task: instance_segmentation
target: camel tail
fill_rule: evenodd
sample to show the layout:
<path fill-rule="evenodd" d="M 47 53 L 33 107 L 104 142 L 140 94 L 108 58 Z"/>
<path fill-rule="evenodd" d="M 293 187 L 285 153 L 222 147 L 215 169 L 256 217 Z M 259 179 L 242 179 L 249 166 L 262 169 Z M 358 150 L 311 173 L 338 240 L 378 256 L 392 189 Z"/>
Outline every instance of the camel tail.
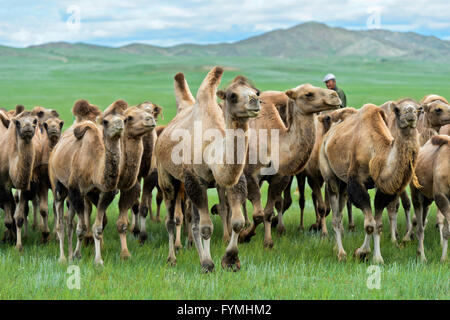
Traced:
<path fill-rule="evenodd" d="M 224 71 L 222 67 L 218 66 L 216 66 L 208 73 L 198 90 L 197 96 L 197 100 L 199 101 L 207 99 L 210 99 L 215 101 L 215 95 Z"/>
<path fill-rule="evenodd" d="M 442 135 L 436 135 L 431 138 L 431 142 L 432 144 L 437 146 L 441 146 L 445 144 L 446 144 L 450 145 L 450 136 Z"/>
<path fill-rule="evenodd" d="M 195 104 L 195 100 L 191 92 L 187 82 L 183 73 L 179 73 L 175 75 L 174 80 L 174 90 L 176 101 L 177 109 L 178 111 L 186 107 L 191 106 Z"/>

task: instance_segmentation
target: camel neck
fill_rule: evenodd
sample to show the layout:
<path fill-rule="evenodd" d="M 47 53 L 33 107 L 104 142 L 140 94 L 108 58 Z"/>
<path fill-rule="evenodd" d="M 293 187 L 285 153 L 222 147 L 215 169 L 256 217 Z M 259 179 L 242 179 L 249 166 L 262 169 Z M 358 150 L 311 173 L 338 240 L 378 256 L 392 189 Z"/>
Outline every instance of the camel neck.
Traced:
<path fill-rule="evenodd" d="M 125 134 L 122 138 L 122 146 L 121 150 L 122 154 L 120 175 L 118 188 L 126 190 L 132 187 L 136 182 L 139 171 L 143 149 L 142 136 L 138 138 L 134 137 L 130 137 Z"/>
<path fill-rule="evenodd" d="M 104 189 L 110 191 L 116 189 L 119 175 L 120 163 L 120 139 L 116 139 L 112 140 L 108 138 L 104 139 L 105 150 L 105 154 L 103 176 L 103 181 L 102 185 L 106 188 Z"/>
<path fill-rule="evenodd" d="M 17 189 L 24 190 L 29 189 L 31 177 L 33 169 L 35 157 L 35 153 L 34 146 L 32 140 L 21 139 L 16 132 L 16 151 L 17 161 L 15 161 L 16 168 L 13 168 L 13 172 L 15 172 L 11 177 L 13 181 L 14 187 Z M 13 157 L 13 154 L 9 155 Z M 9 163 L 14 163 L 14 161 L 12 162 Z"/>

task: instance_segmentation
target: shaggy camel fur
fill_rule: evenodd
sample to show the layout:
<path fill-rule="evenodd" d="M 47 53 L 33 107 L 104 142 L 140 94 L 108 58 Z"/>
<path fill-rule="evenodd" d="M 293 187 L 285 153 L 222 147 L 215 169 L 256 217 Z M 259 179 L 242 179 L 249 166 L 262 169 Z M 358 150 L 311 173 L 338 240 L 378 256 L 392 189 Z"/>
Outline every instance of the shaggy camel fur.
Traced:
<path fill-rule="evenodd" d="M 84 120 L 84 117 L 92 119 L 94 114 L 98 114 L 98 110 L 93 110 L 87 101 L 77 101 L 74 107 L 73 112 L 78 121 L 64 132 L 60 140 L 54 148 L 49 160 L 49 174 L 56 203 L 57 223 L 57 230 L 60 243 L 60 261 L 65 261 L 64 246 L 64 200 L 68 195 L 69 209 L 67 221 L 68 225 L 68 252 L 69 260 L 73 259 L 72 243 L 73 231 L 73 219 L 76 212 L 78 216 L 77 233 L 77 254 L 81 254 L 80 243 L 86 230 L 84 215 L 84 199 L 91 192 L 100 193 L 97 204 L 97 216 L 93 226 L 95 247 L 95 264 L 103 264 L 100 247 L 103 230 L 103 219 L 107 207 L 113 200 L 119 179 L 121 160 L 121 137 L 124 127 L 124 118 L 122 114 L 112 113 L 100 118 L 98 125 L 90 120 Z"/>
<path fill-rule="evenodd" d="M 418 252 L 422 261 L 426 261 L 424 250 L 424 238 L 425 220 L 431 203 L 435 201 L 438 208 L 444 217 L 444 221 L 442 231 L 442 252 L 441 261 L 445 262 L 447 258 L 448 239 L 450 238 L 450 137 L 446 135 L 434 135 L 420 150 L 415 171 L 421 186 L 419 189 L 416 185 L 411 185 L 411 192 L 417 224 Z"/>
<path fill-rule="evenodd" d="M 428 95 L 423 98 L 420 104 L 411 98 L 405 98 L 397 101 L 396 104 L 410 104 L 418 110 L 420 110 L 417 128 L 419 133 L 419 142 L 422 147 L 433 135 L 437 135 L 441 126 L 445 125 L 450 123 L 450 107 L 444 98 L 436 95 Z M 406 220 L 406 233 L 402 241 L 410 241 L 413 234 L 413 225 L 415 225 L 415 219 L 411 224 L 410 213 L 411 202 L 408 195 L 405 190 L 401 195 L 402 204 L 405 212 Z M 398 197 L 393 202 L 388 205 L 387 209 L 390 221 L 391 231 L 391 241 L 396 243 L 397 239 L 397 213 L 399 205 Z M 381 106 L 386 113 L 388 119 L 389 127 L 391 127 L 396 116 L 389 110 L 389 106 L 392 101 L 389 101 Z"/>
<path fill-rule="evenodd" d="M 11 118 L 1 117 L 2 123 L 7 129 L 0 137 L 0 144 L 2 147 L 0 153 L 0 202 L 5 212 L 5 224 L 8 230 L 5 233 L 4 240 L 12 240 L 16 235 L 16 247 L 19 251 L 23 249 L 21 232 L 25 219 L 25 207 L 27 202 L 23 192 L 29 190 L 31 186 L 32 176 L 36 158 L 36 146 L 38 142 L 36 137 L 36 133 L 38 126 L 38 119 L 29 111 L 22 111 Z M 12 188 L 19 190 L 19 201 L 17 207 L 11 191 Z M 22 109 L 24 107 L 18 107 L 16 110 Z"/>
<path fill-rule="evenodd" d="M 393 102 L 390 106 L 396 117 L 393 128 L 389 130 L 385 112 L 380 108 L 371 104 L 366 104 L 355 114 L 349 117 L 344 121 L 332 127 L 325 136 L 321 148 L 319 157 L 320 169 L 324 178 L 333 214 L 333 228 L 335 232 L 338 251 L 338 257 L 340 261 L 346 259 L 346 253 L 342 245 L 342 211 L 348 193 L 350 200 L 355 206 L 363 211 L 365 216 L 364 225 L 366 234 L 364 244 L 354 252 L 357 257 L 362 257 L 370 252 L 370 240 L 373 233 L 375 250 L 373 258 L 374 263 L 384 263 L 380 250 L 380 239 L 382 228 L 382 213 L 385 207 L 403 191 L 412 179 L 417 185 L 417 179 L 414 179 L 414 168 L 419 148 L 417 125 L 418 111 L 411 105 L 398 105 Z M 372 211 L 369 194 L 366 189 L 377 188 L 375 199 L 375 221 L 372 215 Z"/>
<path fill-rule="evenodd" d="M 207 272 L 214 270 L 214 264 L 211 258 L 210 249 L 210 239 L 213 232 L 213 225 L 208 212 L 207 188 L 219 186 L 226 189 L 228 201 L 232 210 L 231 224 L 233 229 L 231 240 L 222 259 L 222 268 L 237 270 L 241 267 L 238 255 L 237 239 L 244 225 L 244 220 L 240 206 L 246 195 L 246 185 L 243 170 L 245 162 L 245 151 L 248 145 L 247 131 L 249 118 L 257 115 L 260 109 L 258 96 L 260 92 L 253 87 L 242 77 L 237 77 L 225 91 L 219 90 L 217 96 L 225 101 L 224 110 L 216 102 L 216 91 L 223 73 L 222 67 L 214 67 L 204 79 L 198 91 L 196 101 L 193 107 L 185 108 L 168 124 L 157 140 L 155 151 L 158 171 L 158 181 L 163 194 L 167 212 L 166 225 L 169 235 L 169 253 L 168 260 L 172 265 L 176 263 L 174 242 L 175 220 L 174 214 L 178 192 L 183 182 L 187 195 L 193 204 L 192 230 L 195 244 L 198 252 L 203 270 Z M 183 152 L 182 158 L 174 161 L 172 157 L 180 154 L 180 144 Z M 216 133 L 215 137 L 202 137 L 205 132 Z M 224 147 L 224 152 L 220 152 L 220 148 L 210 148 L 218 145 Z M 243 145 L 234 145 L 236 140 L 243 141 Z M 226 129 L 232 129 L 234 134 L 227 134 Z M 233 155 L 232 161 L 228 158 L 229 154 Z M 189 156 L 193 156 L 193 161 L 189 161 Z M 183 165 L 176 163 L 180 159 Z M 178 142 L 181 134 L 182 143 Z"/>
<path fill-rule="evenodd" d="M 250 126 L 255 133 L 249 146 L 249 153 L 260 155 L 256 164 L 247 164 L 244 171 L 247 180 L 248 198 L 252 203 L 254 210 L 252 224 L 240 234 L 240 241 L 249 241 L 254 234 L 257 226 L 264 220 L 265 233 L 264 246 L 269 247 L 274 246 L 271 234 L 271 222 L 275 204 L 281 201 L 281 194 L 288 184 L 291 176 L 297 174 L 303 170 L 310 156 L 314 146 L 316 134 L 315 135 L 314 113 L 338 108 L 341 102 L 336 92 L 331 90 L 315 87 L 309 84 L 305 84 L 284 92 L 269 91 L 261 94 L 262 108 L 261 114 L 256 118 L 250 121 Z M 262 209 L 260 185 L 265 179 L 269 184 L 268 197 L 266 208 Z M 287 105 L 286 119 L 287 127 L 283 122 L 276 105 Z M 275 150 L 271 150 L 270 142 L 274 133 L 278 133 L 279 141 Z M 274 174 L 261 175 L 262 170 L 272 165 L 276 166 Z M 278 214 L 279 234 L 285 231 L 282 219 L 282 214 Z M 264 129 L 268 129 L 266 142 L 259 138 Z M 266 156 L 258 153 L 260 149 L 267 150 Z"/>
<path fill-rule="evenodd" d="M 321 230 L 323 236 L 327 236 L 326 218 L 330 212 L 330 208 L 328 200 L 323 198 L 321 190 L 324 182 L 319 167 L 319 152 L 323 137 L 332 125 L 342 121 L 349 116 L 357 112 L 355 108 L 348 107 L 332 111 L 325 111 L 315 117 L 316 134 L 316 138 L 313 150 L 304 171 L 296 175 L 299 193 L 300 221 L 299 230 L 303 230 L 304 226 L 303 222 L 305 203 L 305 187 L 306 177 L 312 192 L 312 198 L 316 216 L 316 223 L 310 226 L 309 230 Z M 292 203 L 291 190 L 291 185 L 294 177 L 293 175 L 289 184 L 283 192 L 283 199 L 282 203 L 277 203 L 278 207 L 282 205 L 282 209 L 276 211 L 280 211 L 284 214 L 288 210 Z M 349 230 L 354 230 L 354 223 L 352 213 L 352 206 L 348 201 L 347 205 L 349 224 Z M 278 222 L 278 215 L 272 219 L 272 226 Z"/>

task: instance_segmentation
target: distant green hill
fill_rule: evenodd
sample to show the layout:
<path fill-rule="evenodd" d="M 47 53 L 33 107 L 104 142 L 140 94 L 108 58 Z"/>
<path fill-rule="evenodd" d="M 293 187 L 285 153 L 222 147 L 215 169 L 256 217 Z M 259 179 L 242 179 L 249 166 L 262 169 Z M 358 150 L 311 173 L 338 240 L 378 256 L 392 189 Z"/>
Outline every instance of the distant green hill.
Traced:
<path fill-rule="evenodd" d="M 363 30 L 357 31 L 330 27 L 324 24 L 313 22 L 307 22 L 288 29 L 276 30 L 236 42 L 204 45 L 186 44 L 169 47 L 161 47 L 137 43 L 115 48 L 79 43 L 73 44 L 62 42 L 45 44 L 21 49 L 4 47 L 0 47 L 0 56 L 19 56 L 66 61 L 70 59 L 87 59 L 101 55 L 115 54 L 124 55 L 174 56 L 202 56 L 288 58 L 292 59 L 303 58 L 338 58 L 391 59 L 428 61 L 441 61 L 450 59 L 450 41 L 441 40 L 433 36 L 425 36 L 410 32 L 393 32 L 385 30 Z"/>

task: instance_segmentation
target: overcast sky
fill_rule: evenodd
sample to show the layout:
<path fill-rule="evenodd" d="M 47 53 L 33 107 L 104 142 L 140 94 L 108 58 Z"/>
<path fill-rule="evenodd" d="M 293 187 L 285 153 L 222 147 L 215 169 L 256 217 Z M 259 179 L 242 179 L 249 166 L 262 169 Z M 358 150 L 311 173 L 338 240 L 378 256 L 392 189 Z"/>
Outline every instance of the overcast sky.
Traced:
<path fill-rule="evenodd" d="M 370 0 L 316 0 L 312 1 L 286 0 L 275 1 L 233 0 L 220 1 L 216 0 L 149 1 L 139 0 L 120 1 L 108 0 L 32 0 L 0 1 L 0 44 L 18 47 L 57 41 L 80 42 L 116 46 L 137 42 L 166 46 L 183 43 L 207 43 L 236 41 L 278 28 L 287 28 L 303 22 L 316 21 L 330 25 L 354 29 L 364 29 L 378 27 L 395 31 L 412 31 L 427 35 L 433 35 L 450 41 L 450 0 Z"/>

